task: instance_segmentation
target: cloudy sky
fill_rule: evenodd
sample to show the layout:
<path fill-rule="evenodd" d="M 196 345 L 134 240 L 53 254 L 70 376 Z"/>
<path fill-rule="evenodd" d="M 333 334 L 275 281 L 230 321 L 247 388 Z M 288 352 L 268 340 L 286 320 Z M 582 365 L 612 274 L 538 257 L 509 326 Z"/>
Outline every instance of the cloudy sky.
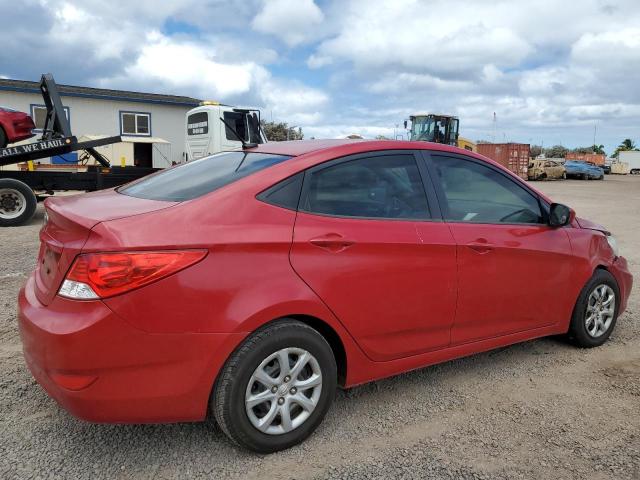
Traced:
<path fill-rule="evenodd" d="M 455 0 L 163 0 L 0 0 L 0 75 L 11 78 L 37 80 L 44 71 L 52 72 L 59 83 L 181 94 L 262 108 L 265 117 L 302 127 L 306 136 L 329 137 L 358 133 L 368 136 L 402 133 L 402 121 L 414 112 L 439 112 L 457 114 L 461 120 L 461 135 L 474 139 L 491 140 L 496 111 L 496 141 L 515 141 L 574 146 L 591 145 L 596 127 L 596 141 L 611 149 L 627 136 L 640 144 L 640 0 Z"/>

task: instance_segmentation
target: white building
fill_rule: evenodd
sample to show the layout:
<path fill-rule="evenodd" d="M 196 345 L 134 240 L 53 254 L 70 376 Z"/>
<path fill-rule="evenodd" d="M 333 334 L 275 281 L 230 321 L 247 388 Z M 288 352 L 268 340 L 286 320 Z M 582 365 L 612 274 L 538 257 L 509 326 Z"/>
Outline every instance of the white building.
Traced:
<path fill-rule="evenodd" d="M 187 97 L 62 85 L 57 85 L 70 123 L 72 133 L 80 140 L 90 138 L 119 135 L 123 136 L 123 143 L 98 148 L 114 165 L 125 164 L 161 168 L 183 161 L 185 149 L 185 113 L 200 103 L 198 99 Z M 37 128 L 43 128 L 46 113 L 38 82 L 4 79 L 0 78 L 0 105 L 31 114 Z M 67 154 L 66 159 L 54 158 L 53 163 L 77 160 L 77 153 Z"/>

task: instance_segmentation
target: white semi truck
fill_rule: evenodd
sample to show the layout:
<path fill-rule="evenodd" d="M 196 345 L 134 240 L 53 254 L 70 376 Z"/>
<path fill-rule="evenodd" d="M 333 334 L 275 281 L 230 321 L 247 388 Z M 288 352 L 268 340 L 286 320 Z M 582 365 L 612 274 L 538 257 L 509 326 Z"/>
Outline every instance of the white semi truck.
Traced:
<path fill-rule="evenodd" d="M 186 162 L 224 151 L 238 149 L 245 145 L 266 143 L 267 140 L 260 126 L 260 111 L 256 109 L 240 108 L 213 102 L 207 101 L 186 113 Z"/>
<path fill-rule="evenodd" d="M 622 163 L 627 163 L 631 174 L 640 174 L 640 151 L 620 151 L 619 154 L 618 161 Z"/>

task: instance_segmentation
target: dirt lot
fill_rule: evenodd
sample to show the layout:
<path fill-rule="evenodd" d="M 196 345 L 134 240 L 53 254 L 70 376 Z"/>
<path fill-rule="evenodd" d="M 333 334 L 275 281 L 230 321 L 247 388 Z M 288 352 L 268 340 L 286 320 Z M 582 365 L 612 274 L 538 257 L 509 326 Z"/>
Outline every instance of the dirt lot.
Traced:
<path fill-rule="evenodd" d="M 539 340 L 463 359 L 338 393 L 334 407 L 316 434 L 301 446 L 268 457 L 258 456 L 236 449 L 212 423 L 171 425 L 129 426 L 94 425 L 74 419 L 55 404 L 31 378 L 23 362 L 15 315 L 17 292 L 34 264 L 42 215 L 41 209 L 30 226 L 0 230 L 2 257 L 0 275 L 0 478 L 327 478 L 505 478 L 545 478 L 640 479 L 640 297 L 636 290 L 610 341 L 599 349 L 577 350 L 555 339 Z M 603 181 L 576 181 L 536 182 L 537 187 L 576 209 L 578 214 L 608 226 L 615 233 L 636 277 L 640 279 L 640 178 L 609 176 Z"/>

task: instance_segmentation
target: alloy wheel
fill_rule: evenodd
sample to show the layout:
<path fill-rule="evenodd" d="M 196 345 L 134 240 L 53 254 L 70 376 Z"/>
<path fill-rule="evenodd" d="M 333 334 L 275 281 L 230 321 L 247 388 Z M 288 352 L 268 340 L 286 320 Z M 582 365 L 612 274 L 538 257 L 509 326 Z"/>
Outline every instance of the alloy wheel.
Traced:
<path fill-rule="evenodd" d="M 254 427 L 265 434 L 278 435 L 290 432 L 304 423 L 311 415 L 316 408 L 321 395 L 322 385 L 322 374 L 319 363 L 311 353 L 301 348 L 284 348 L 270 355 L 260 363 L 253 373 L 246 388 L 245 401 L 246 412 L 251 423 Z"/>
<path fill-rule="evenodd" d="M 585 326 L 588 334 L 594 338 L 598 338 L 608 331 L 614 318 L 616 303 L 615 293 L 609 285 L 601 284 L 594 288 L 588 298 L 585 316 Z"/>

